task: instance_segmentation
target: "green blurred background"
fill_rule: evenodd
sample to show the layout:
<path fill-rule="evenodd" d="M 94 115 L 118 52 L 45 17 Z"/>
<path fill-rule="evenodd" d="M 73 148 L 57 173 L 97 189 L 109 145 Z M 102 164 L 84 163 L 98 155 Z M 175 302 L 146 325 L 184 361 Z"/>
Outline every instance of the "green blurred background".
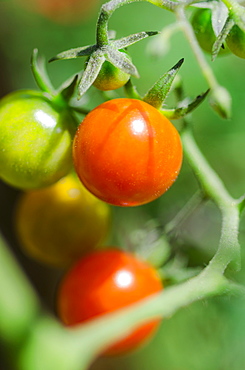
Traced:
<path fill-rule="evenodd" d="M 161 328 L 152 342 L 134 354 L 118 358 L 96 360 L 91 370 L 213 370 L 241 370 L 245 368 L 245 302 L 237 297 L 222 297 L 196 303 L 182 310 L 171 318 L 163 321 Z M 36 87 L 30 68 L 30 57 L 33 49 L 37 47 L 47 60 L 62 50 L 95 43 L 95 28 L 99 4 L 83 19 L 76 23 L 62 24 L 52 21 L 21 6 L 21 0 L 0 0 L 0 97 L 16 89 Z M 219 58 L 212 64 L 208 55 L 207 59 L 214 71 L 220 84 L 226 86 L 233 97 L 232 118 L 226 121 L 221 119 L 210 107 L 207 100 L 193 113 L 194 130 L 196 139 L 202 151 L 223 180 L 233 196 L 238 197 L 244 193 L 245 175 L 245 157 L 244 153 L 245 133 L 245 96 L 244 81 L 245 61 L 232 55 Z M 141 79 L 133 81 L 142 94 L 165 72 L 184 56 L 185 60 L 180 72 L 187 95 L 194 97 L 208 88 L 206 82 L 187 42 L 182 33 L 178 32 L 172 37 L 169 52 L 161 58 L 155 58 L 147 53 L 148 39 L 130 47 L 129 52 L 141 75 Z M 32 282 L 47 310 L 55 314 L 55 289 L 62 272 L 51 269 L 31 260 L 19 250 L 14 231 L 13 217 L 15 204 L 20 192 L 0 182 L 0 221 L 1 229 L 15 255 Z M 178 237 L 173 246 L 187 261 L 190 265 L 203 267 L 216 250 L 220 232 L 220 213 L 213 204 L 207 203 L 184 222 L 176 233 Z M 113 208 L 114 216 L 114 234 L 120 231 L 120 241 L 128 241 L 127 220 L 134 219 L 146 221 L 157 218 L 162 226 L 172 218 L 198 189 L 197 183 L 187 163 L 185 162 L 178 180 L 169 191 L 158 200 L 148 205 L 131 209 Z M 173 14 L 143 2 L 124 6 L 117 10 L 110 21 L 110 28 L 116 30 L 118 38 L 141 31 L 159 30 L 175 21 Z M 48 65 L 48 71 L 55 86 L 83 68 L 84 59 L 67 61 L 61 61 Z M 103 101 L 99 92 L 92 87 L 88 95 L 88 106 L 92 108 Z M 231 277 L 238 281 L 244 282 L 244 272 L 236 274 L 231 273 Z M 244 221 L 242 220 L 240 238 L 242 246 L 244 245 Z M 170 97 L 169 106 L 173 106 L 174 102 Z M 1 369 L 8 369 L 6 364 L 2 364 Z"/>

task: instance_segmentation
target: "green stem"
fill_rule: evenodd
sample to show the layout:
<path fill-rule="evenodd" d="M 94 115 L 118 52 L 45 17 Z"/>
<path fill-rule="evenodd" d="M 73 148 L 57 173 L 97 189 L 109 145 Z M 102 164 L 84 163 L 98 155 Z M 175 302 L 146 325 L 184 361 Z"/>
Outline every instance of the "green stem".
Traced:
<path fill-rule="evenodd" d="M 190 24 L 186 17 L 185 10 L 185 5 L 182 5 L 177 7 L 175 13 L 178 21 L 179 21 L 184 33 L 185 34 L 187 39 L 200 66 L 203 74 L 207 82 L 209 87 L 214 90 L 216 87 L 217 89 L 219 85 L 213 72 L 206 60 L 204 55 L 198 43 L 194 33 L 193 29 Z"/>
<path fill-rule="evenodd" d="M 239 207 L 239 201 L 231 197 L 218 175 L 210 166 L 200 151 L 191 132 L 190 127 L 186 126 L 182 133 L 182 141 L 185 154 L 196 176 L 208 197 L 214 201 L 220 209 L 222 217 L 222 231 L 218 250 L 208 266 L 207 269 L 214 269 L 221 274 L 224 272 L 228 264 L 232 261 L 234 264 L 236 269 L 239 269 L 240 265 L 240 246 L 238 241 L 239 221 L 240 212 Z"/>
<path fill-rule="evenodd" d="M 217 174 L 210 166 L 203 155 L 200 151 L 195 141 L 191 130 L 189 126 L 188 126 L 183 129 L 181 134 L 184 152 L 194 172 L 206 194 L 210 198 L 217 204 L 219 208 L 223 209 L 225 205 L 231 206 L 235 201 L 230 195 L 226 189 L 223 183 Z"/>
<path fill-rule="evenodd" d="M 137 2 L 141 1 L 148 2 L 154 5 L 170 11 L 174 11 L 174 9 L 179 5 L 175 1 L 167 0 L 116 0 L 112 0 L 102 5 L 98 19 L 97 24 L 96 36 L 97 44 L 100 47 L 107 45 L 109 41 L 108 36 L 108 22 L 115 10 L 124 5 L 131 4 L 129 3 Z"/>
<path fill-rule="evenodd" d="M 186 282 L 166 289 L 161 293 L 150 297 L 144 300 L 126 308 L 95 319 L 72 330 L 64 330 L 53 320 L 49 318 L 42 319 L 34 329 L 32 337 L 28 345 L 23 352 L 20 360 L 21 366 L 21 370 L 52 370 L 57 368 L 60 370 L 85 370 L 95 358 L 112 343 L 129 334 L 138 327 L 148 321 L 153 319 L 168 318 L 181 308 L 189 304 L 198 300 L 229 291 L 229 283 L 223 276 L 213 271 L 204 271 Z"/>

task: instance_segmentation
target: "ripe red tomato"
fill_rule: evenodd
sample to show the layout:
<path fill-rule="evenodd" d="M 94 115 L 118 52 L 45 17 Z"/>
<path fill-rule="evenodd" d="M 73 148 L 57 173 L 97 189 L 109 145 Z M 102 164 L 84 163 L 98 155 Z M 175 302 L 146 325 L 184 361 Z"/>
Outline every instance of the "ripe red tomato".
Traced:
<path fill-rule="evenodd" d="M 159 197 L 173 184 L 179 173 L 182 161 L 182 147 L 180 137 L 176 129 L 169 120 L 160 113 L 157 109 L 143 101 L 133 99 L 121 98 L 108 101 L 93 109 L 85 118 L 76 132 L 73 149 L 73 157 L 76 171 L 80 179 L 88 190 L 101 199 L 109 203 L 120 206 L 134 206 L 147 203 Z"/>
<path fill-rule="evenodd" d="M 146 263 L 137 259 L 134 255 L 115 249 L 110 248 L 106 250 L 90 253 L 82 259 L 78 261 L 75 265 L 66 275 L 61 283 L 58 293 L 58 313 L 62 321 L 67 325 L 72 326 L 89 320 L 95 317 L 124 307 L 136 302 L 162 290 L 163 288 L 160 278 L 155 269 Z M 135 349 L 154 333 L 159 324 L 159 320 L 154 320 L 145 324 L 136 330 L 131 334 L 110 347 L 104 354 L 109 355 L 113 355 L 126 352 Z"/>

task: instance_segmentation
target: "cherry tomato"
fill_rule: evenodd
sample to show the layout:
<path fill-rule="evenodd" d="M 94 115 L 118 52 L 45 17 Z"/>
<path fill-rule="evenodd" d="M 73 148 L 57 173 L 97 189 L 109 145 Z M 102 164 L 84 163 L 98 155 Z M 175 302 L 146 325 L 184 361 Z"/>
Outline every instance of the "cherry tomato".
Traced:
<path fill-rule="evenodd" d="M 245 59 L 245 35 L 244 31 L 240 29 L 237 25 L 234 25 L 230 31 L 226 39 L 227 44 L 232 53 L 241 58 Z"/>
<path fill-rule="evenodd" d="M 111 214 L 109 206 L 95 197 L 85 189 L 75 175 L 71 174 L 62 179 L 54 185 L 38 190 L 24 193 L 17 204 L 16 217 L 16 229 L 20 244 L 25 252 L 30 256 L 42 262 L 55 265 L 60 267 L 69 265 L 87 252 L 97 247 L 106 237 L 110 228 Z"/>
<path fill-rule="evenodd" d="M 67 174 L 72 169 L 72 140 L 75 133 L 76 123 L 74 119 L 68 110 L 54 107 L 50 100 L 41 93 L 27 90 L 12 92 L 0 101 L 0 176 L 4 181 L 13 186 L 24 189 L 33 189 L 51 185 Z"/>
<path fill-rule="evenodd" d="M 108 61 L 105 61 L 102 66 L 100 71 L 96 79 L 93 84 L 95 87 L 102 91 L 113 90 L 117 89 L 125 85 L 129 79 L 130 75 L 120 69 L 116 67 Z"/>
<path fill-rule="evenodd" d="M 152 106 L 140 100 L 122 98 L 108 101 L 100 105 L 89 113 L 79 127 L 74 140 L 73 154 L 75 167 L 79 177 L 87 189 L 99 198 L 109 203 L 120 206 L 134 206 L 147 203 L 159 197 L 173 184 L 179 173 L 182 161 L 182 146 L 178 132 L 171 122 Z"/>
<path fill-rule="evenodd" d="M 25 6 L 30 10 L 42 15 L 51 20 L 58 23 L 65 24 L 73 23 L 85 19 L 93 13 L 98 8 L 99 4 L 99 0 L 38 0 L 17 0 L 20 4 Z"/>
<path fill-rule="evenodd" d="M 162 290 L 163 288 L 160 278 L 155 269 L 146 263 L 138 259 L 134 255 L 112 248 L 106 249 L 108 250 L 91 253 L 80 260 L 68 271 L 60 285 L 58 292 L 58 313 L 62 321 L 67 325 L 72 326 L 89 320 L 95 317 L 124 307 L 136 302 Z M 123 353 L 135 349 L 152 336 L 159 324 L 159 320 L 153 320 L 140 327 L 127 337 L 112 345 L 105 353 L 107 355 L 113 355 Z"/>
<path fill-rule="evenodd" d="M 201 8 L 203 9 L 198 9 L 195 11 L 191 21 L 196 37 L 201 48 L 205 51 L 211 54 L 213 45 L 216 40 L 216 38 L 212 25 L 212 21 L 211 19 L 212 13 L 210 9 L 205 9 Z M 230 51 L 226 44 L 224 44 L 224 48 L 221 48 L 218 55 L 222 55 L 230 53 Z"/>

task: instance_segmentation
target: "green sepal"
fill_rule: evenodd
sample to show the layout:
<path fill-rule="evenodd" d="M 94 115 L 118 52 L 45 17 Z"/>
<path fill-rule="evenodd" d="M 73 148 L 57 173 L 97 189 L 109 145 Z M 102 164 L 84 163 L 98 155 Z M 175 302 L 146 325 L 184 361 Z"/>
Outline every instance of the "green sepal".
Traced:
<path fill-rule="evenodd" d="M 227 19 L 223 28 L 213 45 L 212 52 L 212 60 L 213 62 L 216 58 L 220 50 L 220 48 L 224 47 L 224 43 L 227 36 L 229 32 L 235 23 L 234 23 L 233 19 L 227 18 Z"/>
<path fill-rule="evenodd" d="M 173 109 L 161 109 L 160 111 L 163 115 L 169 119 L 178 119 L 182 118 L 193 111 L 205 98 L 209 92 L 210 90 L 208 89 L 207 91 L 202 94 L 199 95 L 193 100 L 187 104 L 177 108 Z"/>
<path fill-rule="evenodd" d="M 55 93 L 55 90 L 50 80 L 46 70 L 44 57 L 39 56 L 38 53 L 38 49 L 34 49 L 31 58 L 31 67 L 33 75 L 38 86 L 43 92 L 46 92 L 52 95 L 56 94 Z"/>
<path fill-rule="evenodd" d="M 240 214 L 242 214 L 244 212 L 245 206 L 245 195 L 243 195 L 238 201 L 238 206 Z"/>
<path fill-rule="evenodd" d="M 61 85 L 58 91 L 59 94 L 63 97 L 65 101 L 69 101 L 72 97 L 73 96 L 77 85 L 79 75 L 77 73 L 76 75 L 71 78 L 70 78 Z"/>
<path fill-rule="evenodd" d="M 153 36 L 159 34 L 159 32 L 157 31 L 145 31 L 141 32 L 116 40 L 113 42 L 113 46 L 118 49 L 122 49 L 127 47 L 131 45 L 148 37 Z"/>
<path fill-rule="evenodd" d="M 230 94 L 227 89 L 222 86 L 218 85 L 216 88 L 211 91 L 210 98 L 210 104 L 215 111 L 223 118 L 225 119 L 229 119 L 231 115 L 231 104 L 232 100 Z"/>
<path fill-rule="evenodd" d="M 124 85 L 124 89 L 125 93 L 128 98 L 142 100 L 142 98 L 138 92 L 136 88 L 132 83 L 131 79 L 129 79 L 127 83 Z"/>
<path fill-rule="evenodd" d="M 88 56 L 92 54 L 97 48 L 97 46 L 95 45 L 91 45 L 87 46 L 70 49 L 68 50 L 60 53 L 50 59 L 49 62 L 57 61 L 58 60 L 73 59 L 85 56 Z"/>
<path fill-rule="evenodd" d="M 120 69 L 126 73 L 131 75 L 137 78 L 139 77 L 139 74 L 136 68 L 124 52 L 122 52 L 111 47 L 110 47 L 105 55 L 105 59 L 107 60 L 116 67 Z"/>
<path fill-rule="evenodd" d="M 160 109 L 166 99 L 172 85 L 174 79 L 184 61 L 184 58 L 182 58 L 166 73 L 159 79 L 147 93 L 143 99 L 146 102 L 158 109 Z"/>
<path fill-rule="evenodd" d="M 99 49 L 98 49 L 91 55 L 87 63 L 86 67 L 84 71 L 81 79 L 78 86 L 78 98 L 79 100 L 82 96 L 88 89 L 93 83 L 98 75 L 102 65 L 105 60 L 105 58 L 101 50 Z"/>

